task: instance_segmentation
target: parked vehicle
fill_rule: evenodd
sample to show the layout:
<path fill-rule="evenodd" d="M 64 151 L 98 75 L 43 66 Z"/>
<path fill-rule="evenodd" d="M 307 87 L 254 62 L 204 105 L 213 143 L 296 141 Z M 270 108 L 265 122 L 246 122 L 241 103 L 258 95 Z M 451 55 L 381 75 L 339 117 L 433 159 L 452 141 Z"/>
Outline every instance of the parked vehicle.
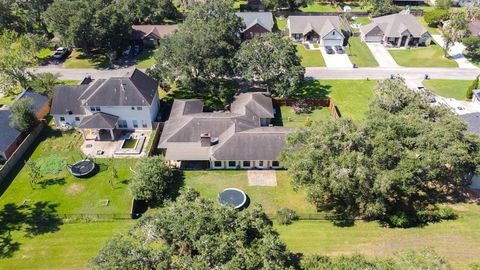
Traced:
<path fill-rule="evenodd" d="M 65 57 L 69 51 L 68 49 L 63 47 L 58 47 L 60 48 L 57 48 L 52 56 L 55 59 L 61 59 Z"/>
<path fill-rule="evenodd" d="M 130 55 L 132 48 L 131 46 L 128 46 L 127 49 L 122 52 L 123 57 L 124 56 L 126 56 Z"/>
<path fill-rule="evenodd" d="M 326 49 L 327 54 L 334 54 L 335 53 L 332 47 L 330 46 L 325 46 L 325 51 Z"/>
<path fill-rule="evenodd" d="M 341 47 L 343 46 L 336 45 L 335 47 L 335 51 L 339 54 L 343 54 L 344 52 L 343 48 Z"/>

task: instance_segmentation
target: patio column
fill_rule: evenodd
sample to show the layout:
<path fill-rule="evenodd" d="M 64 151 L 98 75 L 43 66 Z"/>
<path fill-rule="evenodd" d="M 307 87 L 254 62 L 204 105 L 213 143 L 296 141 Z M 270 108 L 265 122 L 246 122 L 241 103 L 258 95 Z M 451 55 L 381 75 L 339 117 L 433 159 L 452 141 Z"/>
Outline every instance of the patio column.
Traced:
<path fill-rule="evenodd" d="M 410 38 L 411 40 L 411 36 L 410 34 L 407 38 L 405 45 L 405 46 L 409 46 Z"/>
<path fill-rule="evenodd" d="M 113 129 L 109 129 L 110 131 L 110 133 L 112 141 L 114 140 L 114 136 Z"/>
<path fill-rule="evenodd" d="M 400 47 L 401 41 L 402 41 L 402 37 L 401 35 L 397 42 L 396 47 Z"/>

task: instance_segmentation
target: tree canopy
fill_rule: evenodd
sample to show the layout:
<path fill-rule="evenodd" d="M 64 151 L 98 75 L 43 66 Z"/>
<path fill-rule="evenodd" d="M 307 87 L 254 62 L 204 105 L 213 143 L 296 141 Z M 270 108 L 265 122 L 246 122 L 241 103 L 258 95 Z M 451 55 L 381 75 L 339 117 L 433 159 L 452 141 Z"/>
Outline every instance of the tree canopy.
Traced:
<path fill-rule="evenodd" d="M 237 74 L 242 78 L 249 81 L 257 81 L 267 86 L 267 89 L 281 96 L 288 96 L 288 94 L 298 89 L 303 80 L 305 70 L 301 65 L 301 61 L 296 52 L 295 46 L 289 41 L 274 33 L 270 33 L 252 39 L 242 43 L 240 48 L 235 57 L 236 69 Z"/>
<path fill-rule="evenodd" d="M 37 119 L 34 112 L 34 107 L 32 99 L 28 98 L 23 98 L 25 99 L 20 99 L 14 102 L 10 108 L 11 113 L 10 118 L 10 126 L 19 130 L 23 132 L 28 131 L 37 123 Z"/>
<path fill-rule="evenodd" d="M 425 98 L 407 88 L 402 78 L 396 78 L 380 81 L 375 90 L 375 95 L 363 124 L 356 124 L 347 118 L 338 121 L 318 123 L 308 128 L 297 131 L 287 139 L 287 145 L 281 158 L 292 176 L 294 185 L 308 187 L 308 200 L 314 204 L 318 210 L 325 211 L 331 219 L 340 224 L 351 224 L 354 218 L 377 219 L 392 226 L 407 227 L 423 223 L 439 218 L 436 211 L 436 205 L 453 196 L 458 188 L 469 184 L 471 175 L 475 172 L 480 156 L 480 143 L 477 136 L 466 133 L 466 125 L 447 109 L 442 107 L 432 107 Z"/>
<path fill-rule="evenodd" d="M 373 16 L 381 16 L 398 12 L 400 8 L 395 5 L 393 1 L 394 0 L 362 0 L 363 5 L 369 6 L 370 8 L 370 14 Z"/>
<path fill-rule="evenodd" d="M 263 2 L 266 7 L 270 9 L 278 10 L 282 9 L 295 10 L 301 7 L 304 7 L 314 2 L 313 0 L 264 0 Z"/>
<path fill-rule="evenodd" d="M 246 210 L 240 212 L 230 207 L 222 206 L 215 202 L 200 198 L 196 191 L 187 189 L 176 201 L 142 218 L 134 229 L 128 233 L 113 237 L 91 262 L 91 268 L 96 269 L 114 269 L 118 270 L 129 269 L 198 269 L 288 269 L 292 266 L 291 255 L 286 248 L 285 244 L 280 241 L 277 233 L 273 230 L 271 222 L 262 211 L 261 206 L 255 205 Z"/>

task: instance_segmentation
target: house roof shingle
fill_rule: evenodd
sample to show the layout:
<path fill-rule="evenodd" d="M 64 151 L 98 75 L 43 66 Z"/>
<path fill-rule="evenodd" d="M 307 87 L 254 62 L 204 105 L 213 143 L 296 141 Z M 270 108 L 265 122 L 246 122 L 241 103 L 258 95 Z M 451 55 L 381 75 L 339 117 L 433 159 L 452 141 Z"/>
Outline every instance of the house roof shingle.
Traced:
<path fill-rule="evenodd" d="M 236 15 L 242 18 L 244 23 L 245 23 L 246 27 L 243 31 L 245 31 L 257 24 L 261 25 L 264 28 L 269 31 L 272 31 L 274 24 L 273 16 L 271 12 L 237 12 Z"/>
<path fill-rule="evenodd" d="M 341 24 L 340 20 L 338 16 L 289 16 L 288 19 L 290 28 L 289 29 L 289 33 L 300 33 L 305 34 L 313 30 L 322 37 L 334 30 L 338 31 L 339 33 L 343 35 L 341 28 Z"/>
<path fill-rule="evenodd" d="M 101 112 L 98 112 L 91 115 L 87 116 L 83 118 L 79 125 L 79 128 L 94 129 L 113 129 L 115 128 L 119 118 L 118 116 L 113 115 Z"/>
<path fill-rule="evenodd" d="M 461 119 L 468 125 L 468 129 L 466 129 L 470 132 L 472 132 L 480 135 L 480 112 L 476 112 L 478 113 L 472 113 L 461 115 L 460 116 Z"/>
<path fill-rule="evenodd" d="M 133 30 L 131 38 L 133 40 L 142 40 L 147 37 L 150 36 L 156 39 L 164 38 L 166 36 L 174 32 L 179 27 L 176 25 L 134 25 L 132 26 Z"/>
<path fill-rule="evenodd" d="M 30 98 L 33 102 L 33 110 L 36 112 L 40 111 L 44 105 L 48 102 L 49 98 L 46 96 L 35 92 L 30 89 L 27 89 L 24 91 L 16 97 L 16 100 L 18 100 L 26 98 Z"/>
<path fill-rule="evenodd" d="M 15 140 L 21 133 L 20 131 L 14 128 L 10 127 L 9 122 L 10 122 L 9 118 L 11 114 L 10 110 L 8 110 L 2 109 L 4 110 L 0 110 L 0 152 L 5 152 L 8 148 Z"/>
<path fill-rule="evenodd" d="M 381 29 L 385 36 L 390 37 L 400 37 L 404 31 L 408 31 L 414 37 L 418 38 L 428 32 L 413 15 L 403 11 L 402 12 L 395 14 L 388 15 L 374 18 L 372 23 L 361 27 L 361 31 L 367 36 L 371 31 L 377 27 Z"/>

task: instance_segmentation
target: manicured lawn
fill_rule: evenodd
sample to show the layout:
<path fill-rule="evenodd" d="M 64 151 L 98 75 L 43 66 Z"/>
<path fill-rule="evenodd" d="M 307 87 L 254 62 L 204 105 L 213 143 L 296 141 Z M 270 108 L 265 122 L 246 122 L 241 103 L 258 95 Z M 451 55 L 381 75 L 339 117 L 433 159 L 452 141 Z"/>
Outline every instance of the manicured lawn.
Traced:
<path fill-rule="evenodd" d="M 102 54 L 93 54 L 90 56 L 85 55 L 81 50 L 76 49 L 72 51 L 72 52 L 65 61 L 63 65 L 64 68 L 104 68 L 108 66 L 108 59 Z"/>
<path fill-rule="evenodd" d="M 348 42 L 349 46 L 346 46 L 345 48 L 352 63 L 353 63 L 360 67 L 374 67 L 378 66 L 378 64 L 367 45 L 361 41 L 359 37 L 349 37 Z"/>
<path fill-rule="evenodd" d="M 154 56 L 155 52 L 154 50 L 143 50 L 137 57 L 136 67 L 144 69 L 150 68 L 155 62 Z"/>
<path fill-rule="evenodd" d="M 265 212 L 270 215 L 275 214 L 277 210 L 283 207 L 287 207 L 293 209 L 299 213 L 306 214 L 317 213 L 312 204 L 308 203 L 305 198 L 306 194 L 302 191 L 295 192 L 290 184 L 290 179 L 286 171 L 277 171 L 277 187 L 248 186 L 247 171 L 217 170 L 212 170 L 208 171 L 185 171 L 184 187 L 189 186 L 200 192 L 201 196 L 217 201 L 218 199 L 218 194 L 226 188 L 231 187 L 241 188 L 248 196 L 250 200 L 250 204 L 254 203 L 258 203 L 262 205 Z"/>
<path fill-rule="evenodd" d="M 453 98 L 459 100 L 465 100 L 465 94 L 467 89 L 473 81 L 467 80 L 435 80 L 429 79 L 431 80 L 424 80 L 423 85 L 428 89 L 443 97 L 449 98 Z"/>
<path fill-rule="evenodd" d="M 80 81 L 76 80 L 60 80 L 60 83 L 64 85 L 79 85 L 80 83 Z"/>
<path fill-rule="evenodd" d="M 392 49 L 388 50 L 394 59 L 400 66 L 409 67 L 458 67 L 458 64 L 453 60 L 444 58 L 444 54 L 442 48 L 437 45 L 431 45 L 426 47 L 413 48 L 409 49 Z"/>
<path fill-rule="evenodd" d="M 316 2 L 312 4 L 310 4 L 306 7 L 302 7 L 301 6 L 300 11 L 305 12 L 337 12 L 339 11 L 336 7 L 331 5 L 327 2 Z"/>
<path fill-rule="evenodd" d="M 428 30 L 430 34 L 436 35 L 437 34 L 441 34 L 440 30 L 438 28 L 430 27 L 425 21 L 423 16 L 416 16 L 417 20 Z"/>
<path fill-rule="evenodd" d="M 310 113 L 296 114 L 293 108 L 289 106 L 280 106 L 281 114 L 281 123 L 286 127 L 305 127 L 308 122 L 315 122 L 328 120 L 333 118 L 332 114 L 328 108 L 329 107 L 317 107 Z"/>
<path fill-rule="evenodd" d="M 307 254 L 337 255 L 344 254 L 360 253 L 369 256 L 388 256 L 401 249 L 412 248 L 421 248 L 427 246 L 431 246 L 438 252 L 450 260 L 454 269 L 466 269 L 469 262 L 478 260 L 480 251 L 480 231 L 478 227 L 480 220 L 480 206 L 471 204 L 452 205 L 459 216 L 458 220 L 440 222 L 421 228 L 399 229 L 392 229 L 379 226 L 377 222 L 365 222 L 357 221 L 353 227 L 335 227 L 328 221 L 298 221 L 288 226 L 275 225 L 280 234 L 280 237 L 291 251 Z"/>
<path fill-rule="evenodd" d="M 354 22 L 357 23 L 364 25 L 371 23 L 373 21 L 368 17 L 358 17 L 354 19 Z"/>
<path fill-rule="evenodd" d="M 276 17 L 276 21 L 277 29 L 281 31 L 285 31 L 287 24 L 287 19 L 282 17 Z"/>
<path fill-rule="evenodd" d="M 7 106 L 11 104 L 15 98 L 17 96 L 15 95 L 12 95 L 8 96 L 4 96 L 1 98 L 0 99 L 0 104 L 3 108 L 3 106 Z"/>
<path fill-rule="evenodd" d="M 320 51 L 318 50 L 309 50 L 305 49 L 303 45 L 299 44 L 296 45 L 298 55 L 301 56 L 302 60 L 302 66 L 307 67 L 322 67 L 326 66 L 322 55 Z"/>
<path fill-rule="evenodd" d="M 344 6 L 349 6 L 352 10 L 354 12 L 363 12 L 368 11 L 368 6 L 362 7 L 361 3 L 359 2 L 355 2 L 352 1 L 348 2 L 340 2 L 338 3 L 342 10 L 343 10 Z"/>
<path fill-rule="evenodd" d="M 235 0 L 233 7 L 234 9 L 238 11 L 240 10 L 240 6 L 244 4 L 246 4 L 249 2 L 245 0 Z"/>
<path fill-rule="evenodd" d="M 7 204 L 14 204 L 16 208 L 23 204 L 32 205 L 36 203 L 45 203 L 52 207 L 54 213 L 63 214 L 126 214 L 130 213 L 131 196 L 126 186 L 126 181 L 130 175 L 130 167 L 135 165 L 136 161 L 129 159 L 115 159 L 114 165 L 118 173 L 118 180 L 114 180 L 113 188 L 109 183 L 112 169 L 107 159 L 96 159 L 99 168 L 97 174 L 87 179 L 79 179 L 72 176 L 67 169 L 67 165 L 84 158 L 79 149 L 80 144 L 84 141 L 78 132 L 62 132 L 53 129 L 47 128 L 39 139 L 39 143 L 31 155 L 26 157 L 27 160 L 34 160 L 38 162 L 44 172 L 48 171 L 37 185 L 32 189 L 28 175 L 28 169 L 20 161 L 18 167 L 0 187 L 0 209 Z M 108 205 L 104 205 L 105 200 L 108 200 Z"/>
<path fill-rule="evenodd" d="M 58 231 L 51 233 L 44 234 L 33 237 L 26 237 L 24 231 L 17 231 L 12 233 L 13 240 L 18 243 L 19 249 L 13 253 L 13 256 L 0 259 L 0 269 L 56 269 L 60 270 L 67 269 L 87 269 L 87 262 L 95 256 L 105 243 L 109 239 L 115 234 L 127 231 L 134 226 L 134 221 L 130 220 L 121 220 L 122 221 L 65 224 L 60 226 Z"/>
<path fill-rule="evenodd" d="M 318 81 L 315 80 L 311 81 L 306 81 L 304 86 L 300 89 L 299 89 L 294 97 L 299 98 L 325 98 L 330 97 L 339 111 L 342 117 L 348 117 L 355 121 L 360 121 L 364 119 L 364 115 L 368 108 L 368 106 L 373 94 L 373 89 L 376 83 L 374 80 L 366 81 L 368 80 L 324 80 Z"/>

